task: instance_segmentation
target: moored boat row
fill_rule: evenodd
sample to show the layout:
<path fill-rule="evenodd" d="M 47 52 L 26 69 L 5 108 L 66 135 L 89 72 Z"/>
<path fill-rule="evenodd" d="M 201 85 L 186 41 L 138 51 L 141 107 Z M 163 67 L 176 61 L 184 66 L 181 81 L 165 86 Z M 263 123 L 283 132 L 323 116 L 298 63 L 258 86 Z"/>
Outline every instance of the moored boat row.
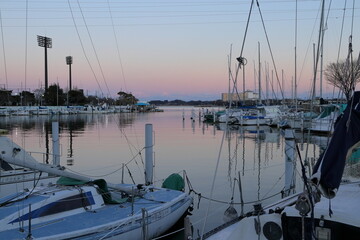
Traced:
<path fill-rule="evenodd" d="M 87 106 L 17 106 L 5 107 L 7 106 L 0 107 L 0 117 L 15 116 L 28 116 L 51 115 L 59 115 L 82 114 L 99 114 L 120 113 L 143 112 L 161 112 L 162 110 L 154 106 L 147 108 L 135 106 L 109 106 L 105 105 L 99 106 L 85 105 Z"/>

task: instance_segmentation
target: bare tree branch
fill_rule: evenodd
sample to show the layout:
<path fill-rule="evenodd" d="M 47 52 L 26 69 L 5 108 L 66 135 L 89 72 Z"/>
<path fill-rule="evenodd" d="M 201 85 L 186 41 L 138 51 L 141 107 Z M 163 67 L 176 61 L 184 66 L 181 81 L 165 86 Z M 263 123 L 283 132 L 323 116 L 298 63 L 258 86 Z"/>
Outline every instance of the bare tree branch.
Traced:
<path fill-rule="evenodd" d="M 347 100 L 349 100 L 351 96 L 353 90 L 355 86 L 360 80 L 360 60 L 358 59 L 357 61 L 353 61 L 352 64 L 348 61 L 344 61 L 336 63 L 332 63 L 328 64 L 324 73 L 328 83 L 340 89 L 345 95 Z"/>

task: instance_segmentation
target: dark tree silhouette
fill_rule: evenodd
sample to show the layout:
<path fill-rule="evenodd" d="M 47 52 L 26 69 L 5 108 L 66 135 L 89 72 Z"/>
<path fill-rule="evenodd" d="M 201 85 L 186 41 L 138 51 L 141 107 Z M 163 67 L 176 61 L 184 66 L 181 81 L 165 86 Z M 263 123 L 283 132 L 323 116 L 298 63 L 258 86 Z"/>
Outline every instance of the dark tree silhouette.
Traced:
<path fill-rule="evenodd" d="M 20 101 L 21 105 L 27 106 L 28 105 L 34 105 L 35 103 L 35 98 L 34 93 L 28 92 L 30 91 L 22 91 L 20 94 L 20 99 L 21 99 Z"/>
<path fill-rule="evenodd" d="M 126 92 L 121 91 L 117 93 L 119 95 L 119 99 L 117 100 L 117 104 L 122 105 L 134 104 L 137 103 L 138 99 L 130 93 L 126 93 Z"/>
<path fill-rule="evenodd" d="M 332 85 L 340 89 L 344 93 L 347 100 L 349 100 L 356 84 L 360 81 L 360 60 L 358 57 L 358 60 L 353 62 L 351 65 L 350 61 L 344 61 L 336 63 L 332 63 L 328 64 L 324 73 L 327 81 Z"/>
<path fill-rule="evenodd" d="M 60 106 L 64 104 L 64 94 L 63 89 L 58 86 L 60 85 L 54 84 L 53 84 L 49 86 L 47 94 L 48 94 L 47 99 L 47 105 L 52 106 Z"/>
<path fill-rule="evenodd" d="M 87 99 L 84 94 L 83 91 L 84 90 L 78 89 L 80 90 L 75 89 L 75 90 L 68 91 L 69 103 L 71 105 L 83 105 L 87 103 Z"/>

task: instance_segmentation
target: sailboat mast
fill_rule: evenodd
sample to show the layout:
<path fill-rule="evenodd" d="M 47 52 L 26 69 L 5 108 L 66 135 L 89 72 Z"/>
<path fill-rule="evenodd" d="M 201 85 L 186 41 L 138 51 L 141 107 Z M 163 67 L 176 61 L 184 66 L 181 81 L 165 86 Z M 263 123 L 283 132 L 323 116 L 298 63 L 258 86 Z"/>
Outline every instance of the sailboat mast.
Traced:
<path fill-rule="evenodd" d="M 295 100 L 294 91 L 295 93 L 294 88 L 294 78 L 292 75 L 291 80 L 291 93 L 292 103 L 295 104 Z"/>
<path fill-rule="evenodd" d="M 245 63 L 243 66 L 243 101 L 245 105 Z"/>
<path fill-rule="evenodd" d="M 282 69 L 282 89 L 285 89 L 285 86 L 284 86 L 284 70 Z M 284 97 L 285 97 L 285 93 L 284 93 Z M 285 92 L 285 91 L 284 91 Z"/>
<path fill-rule="evenodd" d="M 152 124 L 146 124 L 145 127 L 145 184 L 147 185 L 151 185 L 153 182 L 153 133 L 153 128 Z"/>
<path fill-rule="evenodd" d="M 313 44 L 313 62 L 314 60 L 313 67 L 313 71 L 316 77 L 316 70 L 317 72 L 316 67 L 316 46 L 314 42 Z M 316 93 L 316 85 L 314 82 L 313 86 L 314 84 L 313 88 L 313 92 Z M 315 82 L 315 78 L 316 78 L 315 76 L 314 80 Z M 312 96 L 315 97 L 315 96 L 316 95 Z"/>
<path fill-rule="evenodd" d="M 274 71 L 272 70 L 271 82 L 271 86 L 274 86 L 274 82 L 273 84 L 274 80 Z M 272 100 L 276 99 L 276 95 L 273 94 L 275 94 L 273 90 L 272 93 L 273 91 L 272 96 Z M 278 93 L 278 84 L 275 86 L 277 86 L 277 90 L 276 93 Z"/>
<path fill-rule="evenodd" d="M 318 63 L 320 55 L 322 43 L 323 42 L 324 20 L 324 16 L 325 0 L 323 0 L 322 3 L 321 9 L 320 26 L 318 41 L 316 56 L 315 68 L 314 69 L 313 87 L 312 96 L 312 100 L 314 100 L 316 92 L 315 93 L 316 80 Z"/>
<path fill-rule="evenodd" d="M 269 96 L 268 92 L 269 84 L 269 68 L 268 64 L 264 66 L 266 66 L 266 67 L 265 83 L 267 84 L 265 86 L 266 90 L 265 89 L 266 96 L 266 104 L 269 105 Z"/>
<path fill-rule="evenodd" d="M 261 105 L 262 102 L 261 97 L 261 69 L 260 54 L 260 42 L 258 42 L 258 54 L 259 62 L 258 77 L 258 84 L 259 90 L 258 88 L 259 98 L 259 104 Z"/>
<path fill-rule="evenodd" d="M 57 166 L 60 165 L 60 156 L 59 133 L 59 123 L 57 122 L 52 122 L 52 132 L 53 150 L 53 165 Z"/>
<path fill-rule="evenodd" d="M 290 129 L 285 129 L 285 137 L 284 135 L 285 141 L 285 184 L 284 188 L 283 195 L 282 197 L 286 197 L 290 195 L 292 190 L 293 192 L 294 190 L 296 178 L 295 175 L 296 153 L 295 148 L 296 150 L 295 141 L 294 130 Z"/>
<path fill-rule="evenodd" d="M 298 1 L 296 0 L 295 3 L 295 45 L 294 49 L 295 53 L 294 65 L 295 63 L 294 72 L 294 93 L 295 105 L 296 113 L 298 109 L 297 94 L 297 19 L 298 5 Z"/>
<path fill-rule="evenodd" d="M 232 97 L 233 99 L 232 95 L 233 91 L 231 91 L 231 84 L 232 80 L 231 75 L 232 77 L 231 70 L 231 63 L 232 47 L 232 43 L 230 46 L 230 52 L 228 58 L 228 76 L 229 80 L 228 89 L 228 99 L 229 109 L 231 108 L 232 102 Z"/>
<path fill-rule="evenodd" d="M 324 42 L 325 28 L 325 24 L 324 19 L 323 19 L 322 18 L 321 34 L 321 38 L 320 45 L 321 43 L 320 50 L 320 78 L 319 80 L 320 82 L 319 90 L 320 96 L 318 97 L 322 98 L 322 91 L 323 73 L 323 48 Z M 324 10 L 324 5 L 323 8 Z M 324 15 L 323 17 L 324 18 Z"/>

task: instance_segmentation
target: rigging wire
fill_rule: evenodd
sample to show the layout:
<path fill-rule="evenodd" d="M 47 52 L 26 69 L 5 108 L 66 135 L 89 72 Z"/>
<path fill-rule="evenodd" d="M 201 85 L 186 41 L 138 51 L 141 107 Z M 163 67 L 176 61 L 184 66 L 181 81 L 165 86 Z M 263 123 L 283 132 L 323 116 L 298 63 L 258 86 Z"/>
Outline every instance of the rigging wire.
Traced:
<path fill-rule="evenodd" d="M 354 13 L 355 9 L 355 0 L 353 0 L 352 14 L 351 27 L 351 37 L 353 35 L 353 31 L 354 23 L 355 11 Z"/>
<path fill-rule="evenodd" d="M 28 43 L 28 0 L 26 0 L 26 9 L 25 30 L 25 56 L 24 72 L 24 76 L 25 90 L 26 92 L 27 82 L 27 62 L 28 46 L 27 41 Z M 26 104 L 26 95 L 28 94 L 25 94 L 25 97 L 24 100 Z"/>
<path fill-rule="evenodd" d="M 320 71 L 320 80 L 319 78 L 320 84 L 319 84 L 320 86 L 319 88 L 320 92 L 320 98 L 322 98 L 322 92 L 323 72 L 323 68 L 324 50 L 324 38 L 325 32 L 327 29 L 327 24 L 329 16 L 332 3 L 332 0 L 331 0 L 329 4 L 328 10 L 325 23 L 324 24 L 324 28 L 322 30 L 321 35 L 320 58 L 321 56 Z M 331 128 L 330 125 L 329 127 Z"/>
<path fill-rule="evenodd" d="M 284 95 L 283 90 L 281 86 L 279 78 L 278 73 L 275 62 L 272 50 L 269 39 L 265 25 L 264 21 L 260 7 L 259 1 L 257 0 L 257 4 L 259 12 L 261 19 L 262 24 L 266 38 L 270 53 L 273 65 L 275 72 L 276 77 L 278 85 L 279 85 L 281 95 L 283 100 L 284 100 Z M 274 94 L 275 92 L 273 87 L 272 85 L 272 90 Z"/>
<path fill-rule="evenodd" d="M 100 61 L 96 50 L 94 44 L 93 40 L 88 27 L 87 24 L 86 20 L 83 13 L 79 0 L 77 0 L 78 6 L 80 10 L 82 17 L 84 23 L 87 31 L 88 35 L 89 38 L 95 55 L 100 71 L 101 74 L 106 87 L 109 95 L 110 95 L 110 91 L 108 86 L 107 83 L 102 67 L 100 63 Z M 102 95 L 104 96 L 104 94 L 102 91 Z"/>
<path fill-rule="evenodd" d="M 235 77 L 233 76 L 230 65 L 231 58 L 231 54 L 230 53 L 229 66 L 229 77 L 232 79 L 234 86 L 232 90 L 232 93 L 233 95 L 235 90 L 236 94 L 240 100 L 240 95 L 236 86 L 237 84 L 238 74 L 242 64 L 244 67 L 247 63 L 247 62 L 246 58 L 242 57 L 243 52 L 248 29 L 250 21 L 251 14 L 254 2 L 254 0 L 252 0 L 247 20 L 244 36 L 241 50 L 240 55 L 237 59 L 238 63 L 238 66 L 236 70 Z M 243 81 L 245 81 L 244 79 Z M 229 86 L 230 88 L 230 85 Z"/>
<path fill-rule="evenodd" d="M 355 0 L 353 0 L 353 9 L 352 16 L 351 29 L 351 33 L 349 39 L 349 44 L 347 62 L 349 62 L 349 63 L 351 70 L 350 72 L 351 76 L 348 76 L 352 79 L 350 80 L 352 85 L 350 88 L 352 91 L 352 95 L 355 90 L 355 85 L 356 85 L 354 73 L 353 51 L 352 44 L 353 28 L 354 18 L 354 14 Z M 348 131 L 349 129 L 352 111 L 349 112 L 349 117 L 346 124 L 347 130 Z M 354 99 L 352 96 L 351 100 L 351 109 L 353 109 Z M 358 58 L 358 63 L 360 63 L 359 60 Z M 359 55 L 360 57 L 360 54 Z"/>
<path fill-rule="evenodd" d="M 301 79 L 302 78 L 302 74 L 305 67 L 305 63 L 306 65 L 307 63 L 306 59 L 309 52 L 309 50 L 311 46 L 311 41 L 312 41 L 310 37 L 307 47 L 306 52 L 303 63 L 301 69 L 298 79 Z M 310 35 L 312 37 L 314 34 L 316 26 L 316 24 L 314 24 L 313 27 L 312 31 Z M 321 13 L 320 8 L 317 13 L 317 15 L 315 19 L 318 19 L 319 17 L 320 11 Z M 311 97 L 312 85 L 311 85 L 309 91 L 309 95 L 311 99 Z M 321 7 L 321 4 L 320 5 Z"/>
<path fill-rule="evenodd" d="M 96 81 L 99 88 L 100 92 L 104 95 L 103 91 L 100 85 L 100 83 L 94 70 L 87 54 L 86 53 L 84 45 L 81 37 L 79 31 L 77 23 L 76 23 L 72 8 L 69 0 L 68 0 L 68 4 L 71 14 L 74 26 L 77 33 L 78 38 L 80 42 L 84 56 L 87 62 Z M 133 158 L 129 161 L 130 163 L 133 159 L 134 160 L 138 166 L 138 164 L 136 161 L 135 157 L 139 155 L 141 156 L 142 155 L 138 153 L 142 152 L 137 150 L 138 154 L 134 154 L 131 147 L 135 149 L 137 149 L 130 141 L 124 130 L 120 126 L 119 119 L 114 118 L 117 125 L 120 130 L 120 131 L 125 138 L 126 142 L 128 143 L 130 147 L 130 151 L 133 156 Z M 98 64 L 101 70 L 101 72 L 109 94 L 110 94 L 110 92 L 104 76 L 100 62 L 93 42 L 91 36 L 89 29 L 86 27 L 94 51 L 98 62 Z M 83 20 L 86 26 L 87 26 L 84 15 L 82 13 Z M 118 171 L 122 169 L 123 168 L 121 168 L 111 172 L 113 173 Z M 80 3 L 78 2 L 79 7 L 81 11 L 81 8 Z M 134 181 L 131 175 L 130 175 L 133 182 L 135 182 Z M 130 171 L 128 168 L 128 172 L 130 173 Z M 111 174 L 110 172 L 109 174 L 105 174 L 107 175 Z"/>
<path fill-rule="evenodd" d="M 321 47 L 323 43 L 324 27 L 324 18 L 325 6 L 325 2 L 326 1 L 322 0 L 321 9 L 320 22 L 318 40 L 315 63 L 314 64 L 312 88 L 311 96 L 310 113 L 313 112 L 315 96 L 315 88 L 316 84 L 317 70 L 320 56 L 321 52 Z M 306 148 L 305 154 L 305 158 L 306 160 L 308 156 L 309 146 L 307 143 Z M 307 131 L 307 142 L 311 141 L 310 140 L 310 127 Z M 309 164 L 309 175 L 311 175 L 311 170 Z M 304 190 L 305 190 L 306 184 L 305 182 L 304 186 Z M 305 179 L 302 180 L 305 181 Z"/>
<path fill-rule="evenodd" d="M 341 26 L 339 42 L 338 48 L 338 52 L 336 62 L 337 65 L 339 62 L 341 49 L 343 34 L 345 20 L 346 8 L 347 4 L 347 0 L 345 0 L 344 3 L 343 13 Z M 338 88 L 337 98 L 340 99 L 343 94 L 341 90 L 341 89 Z M 332 93 L 333 97 L 335 94 L 336 88 L 334 84 Z"/>
<path fill-rule="evenodd" d="M 82 173 L 80 173 L 71 169 L 66 169 L 69 171 L 80 175 L 89 177 L 98 178 L 108 176 L 117 172 L 123 169 L 123 167 L 119 167 L 121 168 L 118 168 L 114 170 L 113 171 L 106 174 L 100 175 L 89 175 Z M 132 161 L 136 161 L 136 159 L 137 155 L 142 155 L 141 154 L 141 150 L 142 152 L 145 148 L 145 147 L 141 149 L 138 153 L 138 154 L 134 156 L 133 157 L 133 158 L 129 160 L 129 161 L 124 164 L 124 165 L 128 170 L 129 171 L 130 171 L 128 167 L 128 166 Z"/>
<path fill-rule="evenodd" d="M 233 80 L 234 84 L 237 80 L 239 71 L 241 67 L 241 65 L 245 65 L 247 61 L 243 56 L 243 52 L 245 44 L 245 42 L 247 35 L 249 25 L 251 16 L 252 10 L 254 4 L 254 0 L 252 0 L 250 7 L 250 8 L 248 16 L 246 25 L 245 30 L 244 36 L 241 49 L 240 55 L 237 59 L 239 63 L 238 62 L 238 66 L 236 70 L 235 79 Z"/>
<path fill-rule="evenodd" d="M 344 6 L 342 20 L 340 35 L 338 50 L 337 59 L 337 64 L 339 61 L 340 56 L 342 41 L 344 27 L 345 17 L 346 12 L 347 0 L 344 1 Z"/>
<path fill-rule="evenodd" d="M 120 52 L 119 47 L 118 41 L 116 33 L 115 28 L 113 17 L 110 5 L 109 0 L 107 0 L 108 8 L 111 21 L 111 23 L 115 40 L 119 62 L 121 68 L 121 72 L 123 79 L 125 90 L 127 92 L 126 80 L 125 77 L 124 70 L 123 66 Z"/>
<path fill-rule="evenodd" d="M 27 73 L 27 61 L 28 43 L 27 45 L 28 37 L 28 0 L 26 0 L 26 14 L 25 26 L 26 24 L 25 31 L 25 56 L 24 62 L 25 60 L 24 67 L 24 73 L 25 89 L 26 91 Z M 22 142 L 23 140 L 22 147 L 23 145 L 25 149 L 25 142 L 24 137 L 23 135 Z M 25 187 L 25 183 L 24 181 L 22 182 L 23 188 L 24 189 Z M 19 226 L 22 230 L 23 227 L 19 221 Z M 18 207 L 18 214 L 20 217 L 20 210 Z M 23 206 L 22 206 L 24 210 L 24 202 L 22 202 Z M 25 161 L 25 159 L 22 160 Z M 17 188 L 17 183 L 16 186 Z M 25 95 L 26 97 L 26 94 Z M 23 225 L 23 222 L 22 223 Z"/>
<path fill-rule="evenodd" d="M 6 89 L 8 89 L 8 78 L 7 71 L 6 58 L 5 45 L 4 41 L 3 26 L 1 11 L 0 9 L 0 21 L 1 35 L 2 43 L 3 53 L 4 65 L 4 69 L 6 84 Z"/>
<path fill-rule="evenodd" d="M 278 192 L 275 193 L 266 197 L 263 197 L 263 198 L 251 201 L 243 202 L 231 202 L 231 204 L 236 205 L 240 205 L 244 204 L 249 205 L 247 204 L 252 204 L 264 201 L 272 198 L 282 194 L 283 193 L 283 189 L 282 191 Z M 199 193 L 194 190 L 191 191 L 195 193 L 193 194 L 200 196 L 200 198 L 203 198 L 211 202 L 214 202 L 224 204 L 229 204 L 229 201 L 219 200 L 215 199 L 211 197 L 207 197 Z M 208 218 L 208 216 L 207 216 L 203 218 Z"/>
<path fill-rule="evenodd" d="M 69 7 L 72 17 L 75 28 L 85 57 L 90 68 L 96 81 L 101 93 L 104 95 L 103 91 L 101 87 L 97 77 L 92 66 L 88 57 L 85 51 L 85 48 L 78 30 L 78 27 L 75 20 L 72 7 L 71 6 L 70 1 L 68 0 L 68 3 Z M 101 72 L 104 81 L 108 92 L 110 95 L 110 91 L 105 78 L 95 47 L 94 43 L 93 43 L 91 35 L 86 21 L 80 4 L 78 0 L 77 2 L 84 22 L 87 30 L 88 35 L 90 39 L 92 46 L 94 52 Z M 125 132 L 120 126 L 120 122 L 115 120 L 120 120 L 114 118 L 117 125 L 130 147 L 130 151 L 133 156 L 133 160 L 137 154 L 135 155 L 131 147 L 135 149 L 137 149 L 130 141 Z M 136 161 L 136 158 L 135 161 L 137 165 L 138 165 Z M 118 42 L 117 39 L 116 42 Z M 109 9 L 109 4 L 108 7 Z M 141 151 L 136 151 L 139 152 Z"/>
<path fill-rule="evenodd" d="M 225 136 L 225 132 L 224 130 L 221 142 L 219 151 L 217 160 L 216 165 L 214 176 L 212 182 L 210 194 L 210 198 L 212 198 L 214 190 L 216 177 L 219 166 L 221 155 L 222 148 L 224 143 Z M 207 221 L 210 209 L 211 202 L 209 202 L 206 212 L 204 224 L 203 224 L 201 232 L 201 240 L 203 239 L 203 235 L 205 230 L 205 228 Z"/>
<path fill-rule="evenodd" d="M 84 45 L 78 29 L 78 27 L 75 20 L 72 8 L 70 2 L 70 0 L 68 0 L 68 4 L 72 18 L 75 29 L 78 36 L 79 41 L 82 48 L 83 53 L 86 60 L 95 79 L 100 90 L 102 93 L 102 89 L 99 82 L 97 77 L 92 66 L 88 57 L 86 53 Z"/>

